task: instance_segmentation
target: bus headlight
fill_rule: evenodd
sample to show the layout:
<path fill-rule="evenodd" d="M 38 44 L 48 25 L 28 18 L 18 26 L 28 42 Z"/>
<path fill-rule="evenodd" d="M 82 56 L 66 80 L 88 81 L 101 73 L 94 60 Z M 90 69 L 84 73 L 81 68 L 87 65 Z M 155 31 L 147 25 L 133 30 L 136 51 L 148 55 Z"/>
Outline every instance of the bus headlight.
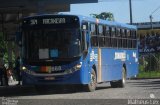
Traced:
<path fill-rule="evenodd" d="M 82 65 L 81 64 L 77 64 L 75 67 L 76 69 L 80 69 Z"/>
<path fill-rule="evenodd" d="M 35 72 L 28 69 L 24 66 L 22 66 L 22 71 L 24 71 L 26 73 L 31 75 L 35 73 Z"/>
<path fill-rule="evenodd" d="M 79 69 L 83 66 L 82 65 L 81 61 L 79 65 L 78 63 L 75 67 L 75 69 Z"/>
<path fill-rule="evenodd" d="M 22 70 L 26 70 L 27 69 L 24 65 L 22 68 Z"/>

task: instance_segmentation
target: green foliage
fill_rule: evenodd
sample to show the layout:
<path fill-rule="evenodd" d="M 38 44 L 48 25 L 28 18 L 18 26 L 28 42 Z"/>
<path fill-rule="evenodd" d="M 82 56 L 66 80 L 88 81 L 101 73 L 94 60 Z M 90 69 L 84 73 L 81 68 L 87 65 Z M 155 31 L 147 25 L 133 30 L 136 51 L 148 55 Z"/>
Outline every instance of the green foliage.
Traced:
<path fill-rule="evenodd" d="M 99 14 L 90 14 L 92 17 L 105 20 L 114 21 L 114 15 L 110 12 L 103 12 Z"/>
<path fill-rule="evenodd" d="M 6 50 L 6 42 L 4 41 L 4 37 L 2 32 L 0 32 L 0 51 Z"/>
<path fill-rule="evenodd" d="M 139 64 L 140 62 L 139 67 L 139 71 L 138 78 L 160 78 L 160 53 L 151 53 L 144 55 L 140 55 L 139 60 Z"/>
<path fill-rule="evenodd" d="M 149 53 L 151 54 L 141 55 L 140 54 L 139 60 L 140 66 L 139 66 L 141 71 L 160 71 L 160 53 Z"/>
<path fill-rule="evenodd" d="M 7 61 L 8 56 L 6 55 L 8 55 L 7 52 L 7 42 L 3 39 L 5 39 L 3 34 L 4 33 L 0 32 L 0 58 L 4 60 L 6 63 Z"/>
<path fill-rule="evenodd" d="M 140 71 L 137 77 L 138 78 L 160 78 L 160 71 L 147 71 L 149 72 L 144 71 Z"/>
<path fill-rule="evenodd" d="M 6 52 L 7 46 L 7 44 L 4 39 L 4 36 L 2 32 L 0 32 L 0 52 L 1 54 L 5 52 Z"/>

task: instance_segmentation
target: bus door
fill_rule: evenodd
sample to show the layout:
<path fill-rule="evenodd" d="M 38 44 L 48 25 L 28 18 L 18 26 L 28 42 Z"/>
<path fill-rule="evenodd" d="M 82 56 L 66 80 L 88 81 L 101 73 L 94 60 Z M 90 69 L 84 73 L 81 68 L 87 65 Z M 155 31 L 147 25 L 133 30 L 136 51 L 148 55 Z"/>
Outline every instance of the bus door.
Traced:
<path fill-rule="evenodd" d="M 82 24 L 82 47 L 83 55 L 83 59 L 85 59 L 88 53 L 89 43 L 89 37 L 88 26 L 88 22 L 85 22 L 85 20 Z"/>
<path fill-rule="evenodd" d="M 83 30 L 82 33 L 82 51 L 83 55 L 82 53 L 83 57 L 83 66 L 84 64 L 83 68 L 84 66 L 84 71 L 83 72 L 85 76 L 84 78 L 86 79 L 83 81 L 89 82 L 90 78 L 89 80 L 90 76 L 91 75 L 87 75 L 90 73 L 90 65 L 89 52 L 90 54 L 89 49 L 89 35 L 87 31 L 85 30 Z M 85 78 L 86 77 L 88 78 Z"/>

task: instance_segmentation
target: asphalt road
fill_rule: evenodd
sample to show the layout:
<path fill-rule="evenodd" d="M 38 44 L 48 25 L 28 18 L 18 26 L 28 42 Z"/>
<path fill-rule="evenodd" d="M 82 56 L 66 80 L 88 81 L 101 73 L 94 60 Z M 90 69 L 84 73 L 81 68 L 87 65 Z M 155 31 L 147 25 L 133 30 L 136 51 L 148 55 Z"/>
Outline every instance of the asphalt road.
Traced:
<path fill-rule="evenodd" d="M 61 88 L 51 90 L 52 87 L 44 87 L 41 91 L 37 92 L 35 88 L 31 86 L 30 87 L 14 86 L 9 87 L 6 89 L 1 89 L 0 87 L 0 95 L 2 99 L 2 102 L 4 99 L 13 98 L 19 100 L 19 103 L 22 103 L 20 104 L 15 104 L 18 105 L 24 104 L 23 105 L 37 104 L 46 105 L 51 105 L 56 102 L 59 102 L 56 104 L 62 105 L 92 105 L 98 105 L 102 102 L 103 103 L 111 103 L 108 105 L 116 105 L 116 104 L 120 105 L 129 104 L 129 102 L 135 102 L 134 98 L 135 99 L 148 99 L 146 100 L 142 100 L 148 102 L 148 100 L 153 99 L 160 99 L 160 79 L 142 79 L 138 80 L 127 80 L 127 83 L 125 88 L 111 88 L 109 83 L 99 84 L 96 91 L 94 92 L 84 92 L 80 90 L 75 90 L 74 88 L 70 89 L 59 89 Z M 159 105 L 160 104 L 160 100 L 155 100 L 155 105 Z M 152 102 L 148 104 L 153 104 L 153 102 Z M 139 101 L 135 101 L 137 102 L 139 102 Z M 147 105 L 144 103 L 143 103 L 143 104 Z"/>

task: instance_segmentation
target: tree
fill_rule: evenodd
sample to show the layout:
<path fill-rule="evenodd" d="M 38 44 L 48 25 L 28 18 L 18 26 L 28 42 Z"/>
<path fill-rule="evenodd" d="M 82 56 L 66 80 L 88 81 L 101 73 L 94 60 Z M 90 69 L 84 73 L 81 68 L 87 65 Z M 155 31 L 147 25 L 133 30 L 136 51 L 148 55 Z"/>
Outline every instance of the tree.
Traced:
<path fill-rule="evenodd" d="M 5 42 L 5 37 L 3 33 L 4 32 L 0 32 L 0 58 L 2 61 L 2 58 L 4 62 L 8 62 L 8 58 L 7 47 L 8 44 L 6 40 Z M 0 63 L 2 63 L 1 61 Z"/>
<path fill-rule="evenodd" d="M 92 17 L 105 20 L 114 21 L 114 17 L 113 13 L 109 12 L 103 12 L 99 14 L 90 14 Z"/>
<path fill-rule="evenodd" d="M 4 55 L 5 51 L 6 53 L 7 44 L 4 39 L 4 36 L 2 32 L 0 32 L 0 54 L 1 56 Z"/>

